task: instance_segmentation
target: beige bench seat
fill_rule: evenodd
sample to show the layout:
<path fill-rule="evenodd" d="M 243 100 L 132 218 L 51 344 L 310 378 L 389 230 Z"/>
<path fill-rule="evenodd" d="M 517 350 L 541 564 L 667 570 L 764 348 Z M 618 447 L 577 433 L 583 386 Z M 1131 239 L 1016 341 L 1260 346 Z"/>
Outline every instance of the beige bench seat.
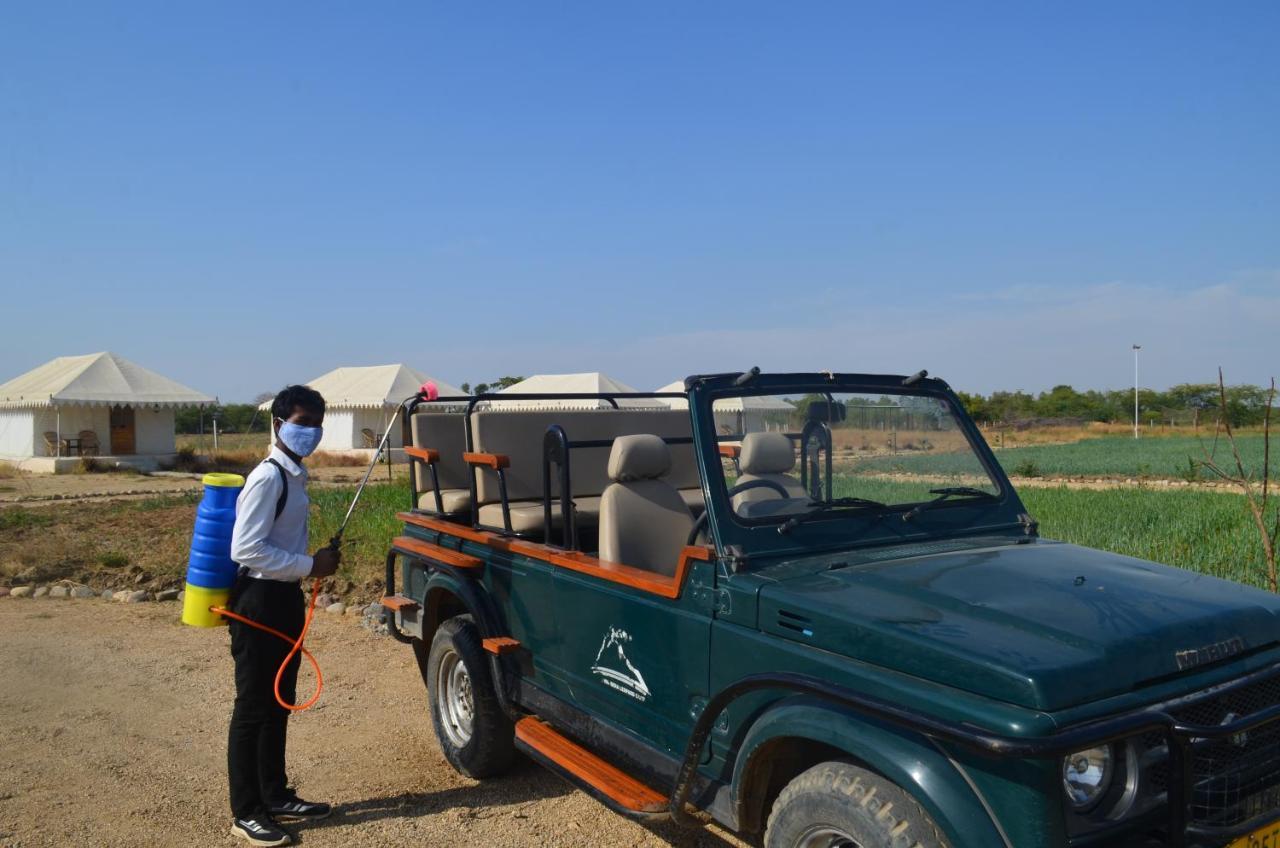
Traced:
<path fill-rule="evenodd" d="M 469 489 L 442 489 L 440 494 L 444 513 L 451 515 L 462 514 L 470 511 L 471 501 Z M 419 510 L 435 511 L 437 506 L 433 491 L 419 492 L 418 503 Z"/>
<path fill-rule="evenodd" d="M 535 502 L 525 501 L 511 503 L 509 510 L 513 532 L 524 534 L 536 533 L 544 529 L 544 513 L 543 504 L 541 500 Z M 575 511 L 580 525 L 595 525 L 599 521 L 601 496 L 582 496 L 574 498 Z M 482 525 L 503 528 L 503 512 L 501 503 L 483 504 L 479 510 L 479 520 Z M 552 504 L 552 527 L 559 528 L 563 525 L 559 500 L 555 499 Z"/>
<path fill-rule="evenodd" d="M 614 438 L 622 435 L 648 433 L 667 438 L 689 438 L 691 429 L 688 413 L 682 410 L 511 410 L 492 409 L 474 412 L 472 422 L 475 453 L 503 457 L 512 532 L 523 534 L 539 534 L 544 528 L 542 496 L 542 463 L 544 436 L 551 425 L 563 427 L 570 442 L 583 441 L 606 442 L 604 446 L 575 448 L 570 453 L 572 493 L 579 527 L 595 527 L 599 521 L 601 495 L 611 482 L 607 467 Z M 670 446 L 671 461 L 667 474 L 671 485 L 681 490 L 680 496 L 694 513 L 703 511 L 703 497 L 691 444 Z M 497 470 L 487 463 L 476 463 L 479 525 L 500 530 L 504 526 Z M 552 485 L 553 526 L 561 528 L 557 479 Z"/>

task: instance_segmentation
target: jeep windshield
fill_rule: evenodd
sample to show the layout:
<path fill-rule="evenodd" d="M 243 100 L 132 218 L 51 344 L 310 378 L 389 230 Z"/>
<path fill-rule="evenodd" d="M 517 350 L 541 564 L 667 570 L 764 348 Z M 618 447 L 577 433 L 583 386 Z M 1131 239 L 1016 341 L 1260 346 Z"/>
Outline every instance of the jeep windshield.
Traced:
<path fill-rule="evenodd" d="M 895 514 L 916 525 L 927 525 L 934 515 L 952 505 L 998 500 L 1001 485 L 982 462 L 951 403 L 943 397 L 909 393 L 832 391 L 753 394 L 715 398 L 712 407 L 727 493 L 735 517 L 745 524 L 778 523 L 788 532 L 802 523 L 831 516 Z"/>

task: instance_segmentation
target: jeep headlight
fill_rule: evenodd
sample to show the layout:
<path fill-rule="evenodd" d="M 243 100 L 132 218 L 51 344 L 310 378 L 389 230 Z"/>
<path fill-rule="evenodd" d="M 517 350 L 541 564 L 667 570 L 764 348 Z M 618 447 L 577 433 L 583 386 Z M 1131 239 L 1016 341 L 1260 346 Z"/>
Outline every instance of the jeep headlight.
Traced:
<path fill-rule="evenodd" d="M 1082 812 L 1092 809 L 1107 794 L 1114 777 L 1115 766 L 1112 746 L 1104 745 L 1083 750 L 1070 754 L 1063 759 L 1062 772 L 1064 789 L 1072 806 L 1077 811 Z"/>

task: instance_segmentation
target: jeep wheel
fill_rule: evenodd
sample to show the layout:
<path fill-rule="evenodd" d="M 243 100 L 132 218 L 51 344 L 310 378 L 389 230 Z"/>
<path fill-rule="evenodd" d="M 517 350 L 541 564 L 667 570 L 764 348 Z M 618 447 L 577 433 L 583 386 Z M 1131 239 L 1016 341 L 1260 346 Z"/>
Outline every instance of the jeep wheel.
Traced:
<path fill-rule="evenodd" d="M 875 774 L 848 762 L 832 761 L 814 766 L 791 781 L 778 796 L 770 814 L 764 840 L 764 848 L 946 848 L 947 843 L 931 819 L 912 797 L 894 784 Z"/>
<path fill-rule="evenodd" d="M 459 616 L 443 622 L 437 630 L 431 644 L 425 671 L 433 726 L 442 751 L 451 765 L 463 774 L 476 779 L 497 776 L 509 767 L 514 757 L 514 726 L 502 712 L 492 685 L 488 663 L 482 648 L 480 636 L 469 616 Z"/>

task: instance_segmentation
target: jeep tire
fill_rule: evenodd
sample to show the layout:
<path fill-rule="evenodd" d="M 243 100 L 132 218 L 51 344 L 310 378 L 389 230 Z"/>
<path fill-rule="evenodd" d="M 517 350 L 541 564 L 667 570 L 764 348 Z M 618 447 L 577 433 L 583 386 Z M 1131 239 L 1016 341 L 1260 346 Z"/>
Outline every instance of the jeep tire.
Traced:
<path fill-rule="evenodd" d="M 946 848 L 947 842 L 929 816 L 912 797 L 895 784 L 863 768 L 846 761 L 831 761 L 819 764 L 802 773 L 785 786 L 773 805 L 765 833 L 764 848 Z"/>
<path fill-rule="evenodd" d="M 480 635 L 469 615 L 448 619 L 439 626 L 430 645 L 423 673 L 427 685 L 431 717 L 436 737 L 446 759 L 460 773 L 477 780 L 498 775 L 509 769 L 514 757 L 514 725 L 502 711 L 493 688 L 488 661 L 482 647 Z"/>

